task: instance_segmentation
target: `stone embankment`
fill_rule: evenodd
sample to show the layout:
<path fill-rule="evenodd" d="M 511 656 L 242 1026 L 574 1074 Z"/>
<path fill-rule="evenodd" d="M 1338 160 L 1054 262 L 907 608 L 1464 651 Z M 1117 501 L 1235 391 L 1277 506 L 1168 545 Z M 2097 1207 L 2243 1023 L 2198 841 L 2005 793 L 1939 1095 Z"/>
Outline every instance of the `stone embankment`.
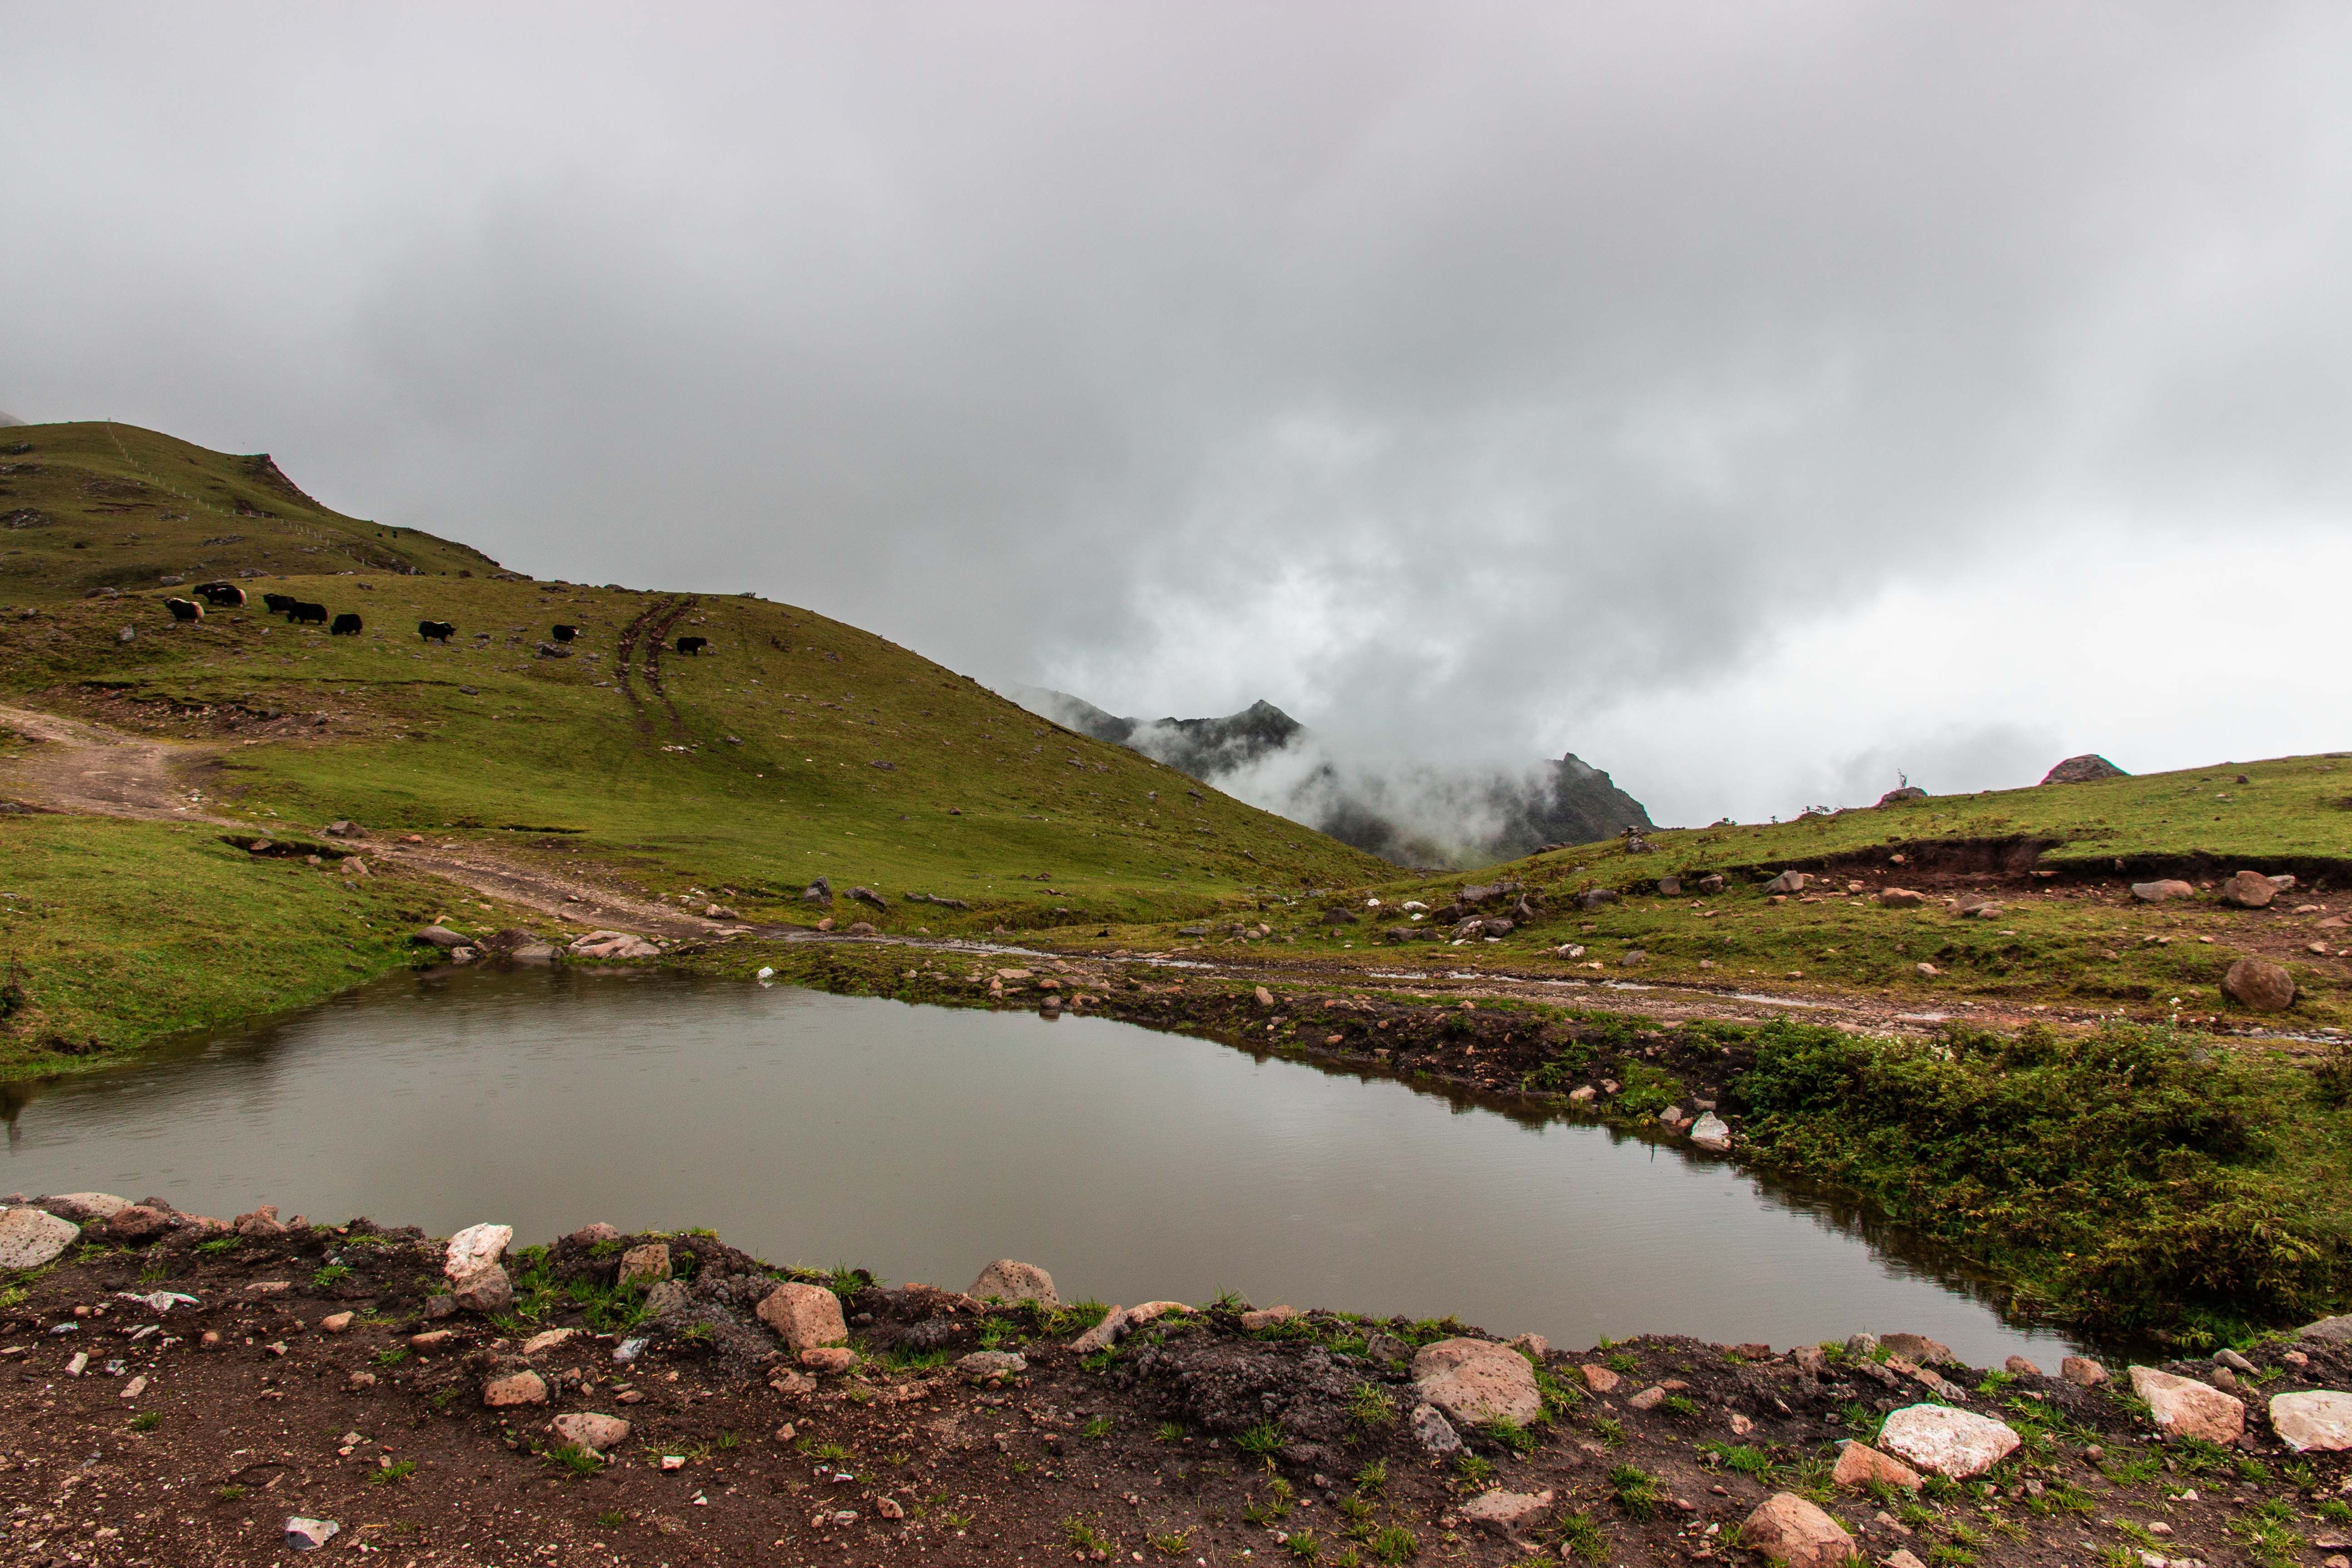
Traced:
<path fill-rule="evenodd" d="M 1464 1325 L 1236 1302 L 1066 1303 L 1045 1269 L 1000 1258 L 961 1291 L 770 1267 L 705 1234 L 634 1235 L 592 1224 L 550 1246 L 517 1248 L 509 1226 L 485 1222 L 442 1240 L 362 1221 L 325 1227 L 263 1207 L 226 1222 L 99 1193 L 9 1199 L 0 1212 L 0 1489 L 13 1563 L 271 1561 L 281 1549 L 396 1548 L 413 1561 L 786 1560 L 1004 1562 L 1034 1553 L 1107 1560 L 1522 1563 L 1538 1551 L 1603 1563 L 1733 1559 L 1826 1567 L 1862 1555 L 1902 1568 L 1986 1551 L 2000 1560 L 2180 1564 L 2323 1555 L 2352 1542 L 2338 1489 L 2352 1483 L 2352 1319 L 2204 1361 L 2109 1370 L 2089 1358 L 1972 1370 L 1931 1339 L 1899 1332 L 1780 1350 L 1653 1335 L 1564 1353 L 1532 1333 L 1505 1341 Z M 528 1488 L 528 1516 L 483 1506 Z"/>

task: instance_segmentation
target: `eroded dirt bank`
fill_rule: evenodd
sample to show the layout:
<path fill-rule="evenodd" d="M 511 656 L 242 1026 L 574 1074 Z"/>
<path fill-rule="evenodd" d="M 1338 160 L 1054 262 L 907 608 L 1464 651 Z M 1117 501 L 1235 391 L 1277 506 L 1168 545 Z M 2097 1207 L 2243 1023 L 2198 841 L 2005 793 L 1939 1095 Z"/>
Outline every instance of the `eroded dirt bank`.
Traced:
<path fill-rule="evenodd" d="M 1971 1370 L 1899 1335 L 1832 1347 L 1723 1346 L 1654 1337 L 1569 1352 L 1446 1322 L 1252 1312 L 1233 1300 L 1120 1313 L 773 1269 L 706 1235 L 624 1236 L 592 1226 L 548 1248 L 462 1247 L 361 1220 L 331 1230 L 248 1215 L 237 1227 L 89 1195 L 0 1217 L 0 1233 L 52 1236 L 63 1256 L 7 1286 L 0 1320 L 0 1500 L 12 1563 L 282 1562 L 289 1520 L 332 1521 L 324 1547 L 405 1563 L 1000 1563 L 1076 1559 L 1188 1563 L 1764 1560 L 1759 1509 L 1819 1538 L 1774 1537 L 1770 1556 L 1805 1564 L 1843 1554 L 1932 1563 L 2315 1562 L 2352 1523 L 2339 1453 L 2294 1453 L 2281 1436 L 2352 1443 L 2352 1424 L 2313 1426 L 2310 1394 L 2352 1381 L 2352 1349 L 2329 1337 L 2281 1338 L 2231 1363 L 2172 1363 L 2195 1386 L 2133 1388 L 2127 1368 Z M 1920 1447 L 1916 1433 L 1942 1423 L 2008 1451 L 1983 1469 Z M 1013 1268 L 986 1282 L 1002 1293 L 1045 1284 Z M 68 1241 L 49 1211 L 90 1222 Z"/>

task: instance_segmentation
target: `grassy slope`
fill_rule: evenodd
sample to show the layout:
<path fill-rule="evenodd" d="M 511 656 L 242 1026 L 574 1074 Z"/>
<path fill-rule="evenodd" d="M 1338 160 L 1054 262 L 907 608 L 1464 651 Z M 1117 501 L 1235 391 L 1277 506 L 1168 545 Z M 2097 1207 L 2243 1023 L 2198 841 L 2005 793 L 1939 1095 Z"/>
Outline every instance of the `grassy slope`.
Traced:
<path fill-rule="evenodd" d="M 35 815 L 0 821 L 0 914 L 7 968 L 0 1000 L 12 1037 L 7 1064 L 27 1069 L 61 1067 L 146 1037 L 237 1021 L 255 1013 L 299 1006 L 410 961 L 406 938 L 418 918 L 439 912 L 443 889 L 396 877 L 346 878 L 290 859 L 255 859 L 193 825 Z"/>
<path fill-rule="evenodd" d="M 698 904 L 715 895 L 749 918 L 814 919 L 798 896 L 813 876 L 878 889 L 893 905 L 887 915 L 842 905 L 887 929 L 948 931 L 1190 918 L 1251 887 L 1340 884 L 1383 873 L 1381 861 L 1212 792 L 1130 752 L 1059 729 L 895 644 L 808 612 L 746 597 L 701 598 L 672 627 L 709 638 L 709 654 L 662 659 L 667 706 L 637 677 L 634 707 L 614 678 L 624 627 L 680 596 L 457 574 L 483 558 L 448 547 L 416 576 L 352 568 L 248 581 L 254 605 L 175 626 L 157 589 L 85 600 L 81 584 L 163 564 L 194 573 L 196 561 L 152 554 L 97 527 L 90 487 L 117 433 L 134 453 L 180 458 L 189 493 L 236 496 L 248 463 L 121 427 L 74 425 L 10 429 L 6 445 L 32 446 L 40 508 L 90 547 L 0 562 L 37 613 L 0 617 L 0 690 L 168 735 L 226 741 L 230 756 L 198 776 L 216 812 L 306 826 L 348 816 L 377 830 L 430 828 L 442 839 L 480 837 L 514 854 L 590 868 L 641 889 Z M 260 609 L 265 587 L 362 614 L 366 631 L 341 638 L 294 628 Z M 324 716 L 304 736 L 241 745 L 224 716 L 272 712 Z M 178 940 L 168 907 L 157 929 L 98 938 L 108 952 Z M 584 627 L 570 658 L 538 658 L 537 646 L 557 620 Z M 451 646 L 426 645 L 414 629 L 426 616 L 459 626 Z M 969 912 L 903 901 L 910 891 L 964 900 Z M 127 1005 L 102 1038 L 146 1034 Z"/>
<path fill-rule="evenodd" d="M 1637 949 L 1647 955 L 1630 977 L 1733 988 L 1768 984 L 1776 994 L 1858 994 L 1919 1008 L 1970 1002 L 2052 1006 L 2142 1017 L 2242 1016 L 2218 988 L 2229 963 L 2250 952 L 2286 963 L 2302 992 L 2290 1023 L 2305 1027 L 2352 1026 L 2352 991 L 2342 953 L 2352 932 L 2318 923 L 2348 909 L 2342 889 L 2352 878 L 2352 765 L 2326 756 L 2285 758 L 2079 785 L 2035 786 L 1759 826 L 1657 831 L 1645 855 L 1606 841 L 1465 874 L 1377 881 L 1347 892 L 1362 922 L 1335 930 L 1320 922 L 1321 902 L 1302 901 L 1273 923 L 1318 956 L 1375 967 L 1408 961 L 1566 975 L 1628 975 L 1618 961 Z M 1549 912 L 1496 942 L 1391 947 L 1380 939 L 1409 899 L 1441 906 L 1463 885 L 1516 878 L 1545 893 Z M 2001 845 L 2022 837 L 2052 845 L 2032 864 L 2055 877 L 2012 876 L 1996 893 L 2004 909 L 1994 920 L 1961 919 L 1941 902 L 1908 910 L 1881 907 L 1875 891 L 1940 877 L 1925 868 L 1957 858 L 1997 865 Z M 2130 899 L 2129 882 L 2171 874 L 2207 879 L 2241 867 L 2300 874 L 2305 885 L 2264 911 L 2235 910 L 2211 897 L 2147 906 Z M 1782 868 L 1838 868 L 1802 896 L 1774 904 L 1759 884 Z M 1656 880 L 1675 872 L 1690 886 L 1707 870 L 1727 876 L 1721 895 L 1659 896 Z M 1586 912 L 1571 898 L 1588 887 L 1621 890 L 1622 900 Z M 1553 956 L 1567 942 L 1588 948 L 1580 961 Z"/>

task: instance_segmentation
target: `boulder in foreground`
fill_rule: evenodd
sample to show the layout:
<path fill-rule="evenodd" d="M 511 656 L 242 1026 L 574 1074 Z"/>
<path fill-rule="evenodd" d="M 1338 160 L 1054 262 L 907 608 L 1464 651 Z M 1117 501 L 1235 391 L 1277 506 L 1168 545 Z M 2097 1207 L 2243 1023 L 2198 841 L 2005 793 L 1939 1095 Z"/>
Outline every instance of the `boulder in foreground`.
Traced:
<path fill-rule="evenodd" d="M 785 1280 L 762 1299 L 756 1310 L 757 1316 L 777 1332 L 794 1352 L 845 1343 L 848 1336 L 838 1297 L 827 1288 Z"/>
<path fill-rule="evenodd" d="M 79 1234 L 79 1226 L 39 1208 L 16 1207 L 0 1214 L 0 1271 L 37 1268 L 51 1263 L 76 1241 Z"/>
<path fill-rule="evenodd" d="M 1853 1538 L 1837 1521 L 1810 1500 L 1785 1490 L 1770 1496 L 1751 1511 L 1740 1527 L 1740 1544 L 1769 1560 L 1788 1564 L 1790 1568 L 1838 1568 L 1856 1556 Z"/>
<path fill-rule="evenodd" d="M 1421 1398 L 1456 1421 L 1480 1426 L 1499 1420 L 1528 1426 L 1542 1413 L 1542 1402 L 1530 1363 L 1519 1352 L 1491 1342 L 1454 1337 L 1425 1346 L 1413 1357 L 1412 1371 L 1415 1389 Z"/>
<path fill-rule="evenodd" d="M 2352 1394 L 2330 1389 L 2287 1392 L 2272 1397 L 2267 1409 L 2272 1426 L 2283 1442 L 2296 1452 L 2345 1450 L 2352 1447 Z"/>
<path fill-rule="evenodd" d="M 1919 1468 L 1954 1479 L 1963 1479 L 1985 1472 L 2019 1447 L 2021 1440 L 2017 1433 L 2001 1421 L 1943 1405 L 1917 1405 L 1895 1411 L 1887 1416 L 1880 1433 L 1880 1445 L 1888 1452 Z"/>
<path fill-rule="evenodd" d="M 2157 1425 L 2170 1435 L 2195 1437 L 2220 1444 L 2232 1443 L 2244 1432 L 2244 1407 L 2242 1401 L 2203 1383 L 2137 1364 L 2128 1369 L 2133 1392 L 2147 1403 Z"/>

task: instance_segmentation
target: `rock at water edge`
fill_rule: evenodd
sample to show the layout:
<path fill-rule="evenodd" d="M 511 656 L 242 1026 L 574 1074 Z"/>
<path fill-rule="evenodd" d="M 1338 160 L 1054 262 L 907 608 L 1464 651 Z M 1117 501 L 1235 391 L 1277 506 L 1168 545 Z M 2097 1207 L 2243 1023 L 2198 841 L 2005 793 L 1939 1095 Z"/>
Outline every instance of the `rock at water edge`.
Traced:
<path fill-rule="evenodd" d="M 1990 1468 L 2020 1446 L 2019 1435 L 2002 1422 L 1965 1411 L 1939 1405 L 1921 1405 L 1896 1410 L 1886 1417 L 1880 1434 L 1880 1447 L 1913 1466 L 1954 1479 L 1964 1479 Z"/>
<path fill-rule="evenodd" d="M 45 1266 L 58 1258 L 79 1237 L 79 1226 L 43 1209 L 17 1206 L 0 1213 L 0 1270 L 31 1269 Z"/>
<path fill-rule="evenodd" d="M 1731 1129 L 1714 1111 L 1703 1112 L 1689 1131 L 1690 1141 L 1696 1146 L 1715 1152 L 1728 1152 L 1732 1143 Z"/>
<path fill-rule="evenodd" d="M 781 1284 L 759 1303 L 756 1313 L 795 1351 L 845 1343 L 848 1336 L 838 1297 L 828 1289 L 789 1280 Z"/>
<path fill-rule="evenodd" d="M 1768 1498 L 1748 1515 L 1740 1527 L 1739 1543 L 1790 1568 L 1840 1568 L 1855 1555 L 1853 1538 L 1835 1519 L 1804 1498 L 1784 1491 Z"/>
<path fill-rule="evenodd" d="M 983 1301 L 992 1300 L 1010 1304 L 1034 1301 L 1045 1307 L 1058 1308 L 1061 1304 L 1050 1274 L 1037 1267 L 1011 1259 L 998 1259 L 984 1267 L 966 1294 Z"/>
<path fill-rule="evenodd" d="M 666 1243 L 649 1243 L 626 1250 L 621 1257 L 617 1277 L 619 1285 L 649 1284 L 669 1279 L 672 1272 L 669 1248 Z"/>
<path fill-rule="evenodd" d="M 1500 1420 L 1528 1426 L 1542 1413 L 1542 1401 L 1528 1361 L 1505 1345 L 1466 1338 L 1453 1338 L 1427 1345 L 1415 1355 L 1412 1364 L 1414 1385 L 1422 1399 L 1457 1421 L 1478 1426 Z"/>
<path fill-rule="evenodd" d="M 2060 1373 L 2063 1379 L 2080 1387 L 2093 1387 L 2107 1382 L 2110 1375 L 2103 1364 L 2093 1359 L 2070 1355 L 2062 1359 Z"/>

